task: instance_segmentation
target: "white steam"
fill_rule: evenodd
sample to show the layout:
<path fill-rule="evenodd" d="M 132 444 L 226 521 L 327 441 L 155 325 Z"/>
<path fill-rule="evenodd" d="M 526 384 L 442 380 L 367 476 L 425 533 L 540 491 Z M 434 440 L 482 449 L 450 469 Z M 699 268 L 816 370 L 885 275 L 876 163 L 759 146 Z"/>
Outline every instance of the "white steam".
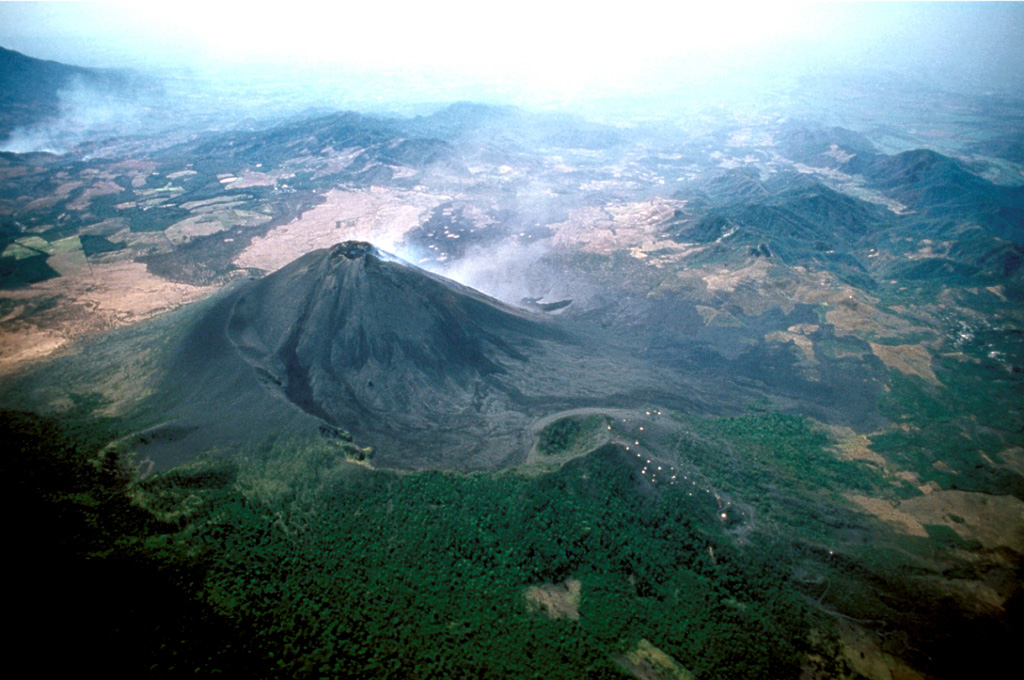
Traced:
<path fill-rule="evenodd" d="M 15 128 L 8 138 L 0 143 L 0 151 L 19 153 L 42 152 L 63 154 L 85 141 L 102 137 L 129 133 L 139 128 L 143 111 L 135 100 L 114 92 L 102 90 L 89 85 L 79 78 L 74 78 L 70 85 L 59 92 L 59 112 L 56 116 L 29 126 Z"/>

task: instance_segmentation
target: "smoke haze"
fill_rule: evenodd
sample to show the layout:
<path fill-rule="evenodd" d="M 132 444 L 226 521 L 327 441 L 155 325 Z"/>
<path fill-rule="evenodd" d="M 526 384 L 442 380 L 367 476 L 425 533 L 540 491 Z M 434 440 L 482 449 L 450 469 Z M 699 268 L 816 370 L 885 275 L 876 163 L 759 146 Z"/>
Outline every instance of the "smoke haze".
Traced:
<path fill-rule="evenodd" d="M 380 7 L 352 7 L 348 2 L 328 10 L 305 2 L 269 11 L 186 3 L 167 13 L 166 7 L 137 3 L 1 3 L 0 43 L 33 56 L 89 66 L 115 66 L 148 69 L 186 68 L 206 81 L 285 83 L 307 103 L 377 105 L 469 99 L 588 111 L 613 101 L 648 108 L 652 99 L 669 103 L 695 96 L 737 99 L 754 84 L 778 86 L 810 73 L 881 71 L 900 73 L 946 89 L 1020 91 L 1024 88 L 1024 6 L 1007 3 L 769 3 L 753 9 L 747 4 L 725 4 L 714 9 L 666 8 L 660 3 L 636 2 L 627 10 L 599 10 L 582 3 L 519 2 L 514 7 L 450 1 L 439 3 L 393 3 Z"/>

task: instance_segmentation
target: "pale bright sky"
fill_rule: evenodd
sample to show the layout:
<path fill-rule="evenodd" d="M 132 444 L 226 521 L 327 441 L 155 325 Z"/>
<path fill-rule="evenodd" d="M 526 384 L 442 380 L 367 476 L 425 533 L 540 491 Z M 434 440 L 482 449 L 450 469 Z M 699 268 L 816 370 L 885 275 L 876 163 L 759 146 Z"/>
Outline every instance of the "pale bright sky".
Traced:
<path fill-rule="evenodd" d="M 892 67 L 1021 88 L 1024 60 L 1024 4 L 980 3 L 813 3 L 809 2 L 691 3 L 637 0 L 609 5 L 595 2 L 523 0 L 516 2 L 402 0 L 361 2 L 279 2 L 264 8 L 253 3 L 173 2 L 0 3 L 0 45 L 39 57 L 92 66 L 186 65 L 201 70 L 272 64 L 334 66 L 371 72 L 397 70 L 426 77 L 502 81 L 539 91 L 608 89 L 628 92 L 630 84 L 666 71 L 684 80 L 766 63 Z"/>

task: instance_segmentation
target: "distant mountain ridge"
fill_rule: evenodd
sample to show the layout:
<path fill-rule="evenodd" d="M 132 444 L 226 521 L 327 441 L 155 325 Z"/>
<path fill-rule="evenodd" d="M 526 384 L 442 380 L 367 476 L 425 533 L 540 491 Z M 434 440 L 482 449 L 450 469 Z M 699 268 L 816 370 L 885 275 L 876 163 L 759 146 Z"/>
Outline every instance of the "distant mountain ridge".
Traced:
<path fill-rule="evenodd" d="M 168 150 L 167 155 L 186 153 L 191 158 L 212 158 L 223 164 L 237 162 L 250 164 L 257 163 L 271 169 L 296 158 L 321 156 L 326 153 L 339 154 L 347 149 L 360 152 L 340 172 L 346 181 L 357 183 L 388 182 L 393 179 L 384 166 L 405 165 L 415 167 L 458 162 L 448 142 L 428 137 L 408 138 L 395 120 L 377 118 L 353 112 L 341 112 L 283 122 L 269 128 L 251 131 L 239 130 L 214 135 L 207 139 Z"/>
<path fill-rule="evenodd" d="M 838 127 L 824 128 L 794 121 L 782 125 L 777 142 L 790 159 L 813 167 L 837 169 L 846 174 L 862 177 L 868 186 L 929 217 L 947 218 L 951 216 L 977 219 L 998 237 L 1020 242 L 1024 241 L 1024 187 L 996 185 L 972 171 L 959 160 L 927 148 L 912 149 L 889 155 L 880 153 L 869 140 L 858 133 Z M 989 144 L 996 149 L 1009 150 L 1011 158 L 1020 141 L 1008 138 Z"/>

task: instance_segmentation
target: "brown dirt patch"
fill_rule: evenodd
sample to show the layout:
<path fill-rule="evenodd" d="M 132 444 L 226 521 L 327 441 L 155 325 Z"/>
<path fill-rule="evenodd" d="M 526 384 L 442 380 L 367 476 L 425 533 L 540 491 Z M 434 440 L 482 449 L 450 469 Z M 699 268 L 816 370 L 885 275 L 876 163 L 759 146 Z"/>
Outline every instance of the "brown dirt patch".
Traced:
<path fill-rule="evenodd" d="M 934 385 L 940 385 L 939 381 L 931 367 L 931 355 L 927 349 L 920 345 L 884 345 L 873 343 L 869 343 L 874 354 L 890 368 L 908 375 L 915 375 Z"/>
<path fill-rule="evenodd" d="M 753 263 L 739 270 L 732 270 L 725 268 L 704 274 L 704 279 L 709 290 L 732 292 L 741 284 L 750 281 L 760 281 L 767 278 L 771 265 L 767 259 L 755 259 Z"/>
<path fill-rule="evenodd" d="M 910 514 L 885 500 L 856 494 L 846 494 L 846 498 L 856 504 L 866 512 L 877 517 L 893 526 L 894 531 L 908 535 L 928 538 L 928 533 L 920 521 Z"/>
<path fill-rule="evenodd" d="M 405 233 L 420 223 L 423 215 L 442 201 L 443 197 L 417 192 L 405 192 L 388 189 L 374 188 L 363 191 L 333 190 L 327 193 L 324 203 L 304 213 L 293 221 L 269 231 L 265 236 L 256 238 L 233 262 L 240 268 L 254 267 L 266 271 L 273 271 L 310 251 L 331 246 L 344 240 L 359 240 L 371 242 L 384 250 L 393 252 Z"/>
<path fill-rule="evenodd" d="M 73 201 L 66 206 L 71 210 L 84 210 L 88 208 L 93 198 L 104 195 L 116 194 L 123 192 L 123 188 L 119 185 L 112 181 L 101 181 L 95 183 L 87 188 Z"/>
<path fill-rule="evenodd" d="M 55 304 L 50 308 L 27 317 L 12 312 L 0 324 L 0 370 L 6 371 L 18 365 L 48 356 L 67 344 L 86 336 L 132 324 L 205 297 L 215 291 L 215 287 L 203 287 L 169 282 L 147 272 L 144 264 L 126 261 L 87 264 L 80 251 L 75 253 L 62 253 L 52 256 L 48 262 L 63 275 L 22 289 L 4 292 L 1 297 L 14 300 L 29 300 L 35 298 L 56 298 Z"/>
<path fill-rule="evenodd" d="M 881 337 L 898 337 L 915 331 L 924 330 L 899 317 L 883 312 L 867 302 L 859 300 L 851 295 L 831 303 L 826 315 L 827 321 L 835 326 L 837 331 L 854 334 L 862 338 L 866 333 Z"/>
<path fill-rule="evenodd" d="M 545 613 L 551 619 L 566 618 L 573 620 L 579 620 L 580 616 L 578 608 L 580 600 L 581 582 L 576 579 L 568 579 L 558 584 L 543 584 L 527 588 L 523 595 L 532 609 Z"/>
<path fill-rule="evenodd" d="M 675 211 L 684 207 L 686 202 L 659 198 L 654 200 L 622 204 L 611 204 L 601 207 L 588 207 L 571 211 L 567 221 L 550 225 L 555 232 L 552 242 L 555 246 L 605 255 L 626 251 L 638 259 L 648 259 L 654 251 L 659 251 L 658 257 L 650 259 L 654 265 L 676 260 L 703 248 L 678 242 L 665 238 L 665 223 L 675 215 Z"/>
<path fill-rule="evenodd" d="M 48 210 L 58 203 L 62 199 L 55 195 L 51 195 L 35 199 L 26 204 L 23 209 L 24 212 L 31 212 L 37 210 Z"/>
<path fill-rule="evenodd" d="M 802 353 L 805 361 L 809 363 L 817 363 L 817 359 L 814 352 L 813 343 L 807 336 L 802 333 L 798 333 L 787 331 L 777 331 L 768 334 L 764 337 L 767 341 L 776 342 L 783 344 L 793 343 Z"/>
<path fill-rule="evenodd" d="M 246 170 L 242 172 L 238 180 L 230 186 L 235 189 L 259 186 L 272 186 L 276 184 L 277 179 L 281 175 L 273 175 L 257 171 Z"/>
<path fill-rule="evenodd" d="M 198 237 L 207 236 L 239 226 L 249 227 L 265 223 L 272 218 L 268 215 L 247 210 L 229 209 L 221 209 L 205 211 L 196 210 L 198 214 L 180 221 L 166 228 L 162 233 L 168 241 L 176 246 L 189 242 Z"/>
<path fill-rule="evenodd" d="M 69 196 L 71 192 L 80 187 L 84 186 L 84 182 L 77 180 L 68 181 L 58 185 L 55 191 L 55 195 L 61 199 L 65 199 Z"/>
<path fill-rule="evenodd" d="M 697 305 L 697 310 L 706 326 L 733 327 L 741 327 L 742 323 L 734 316 L 726 310 L 720 310 L 710 307 Z"/>
<path fill-rule="evenodd" d="M 625 671 L 639 680 L 693 680 L 694 675 L 672 657 L 655 646 L 645 639 L 641 639 L 633 649 L 615 659 L 619 666 Z"/>
<path fill-rule="evenodd" d="M 844 460 L 863 460 L 884 469 L 888 466 L 886 459 L 870 448 L 871 442 L 867 435 L 856 433 L 852 428 L 841 426 L 832 426 L 831 430 L 837 442 L 836 446 L 840 458 Z"/>
<path fill-rule="evenodd" d="M 1024 554 L 1024 501 L 1012 496 L 1001 496 L 957 490 L 944 490 L 902 501 L 899 509 L 923 524 L 947 525 L 965 540 L 976 540 L 989 550 L 1007 548 L 1019 554 Z"/>

